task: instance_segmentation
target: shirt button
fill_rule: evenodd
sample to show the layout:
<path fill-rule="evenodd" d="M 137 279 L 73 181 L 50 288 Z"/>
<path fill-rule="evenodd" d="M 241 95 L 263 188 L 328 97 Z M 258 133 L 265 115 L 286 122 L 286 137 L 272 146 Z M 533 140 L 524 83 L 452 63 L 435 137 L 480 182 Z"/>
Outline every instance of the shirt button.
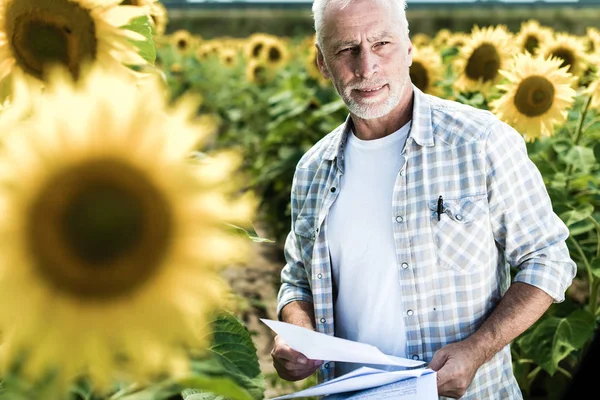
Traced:
<path fill-rule="evenodd" d="M 415 353 L 412 357 L 413 360 L 418 360 L 419 358 L 420 357 L 416 354 Z"/>
<path fill-rule="evenodd" d="M 321 323 L 325 323 L 326 321 L 326 319 L 325 318 L 321 318 L 320 321 Z"/>
<path fill-rule="evenodd" d="M 401 171 L 400 169 L 400 175 L 403 176 L 404 176 L 405 173 L 403 168 Z"/>
<path fill-rule="evenodd" d="M 325 363 L 327 364 L 324 364 L 324 368 L 328 369 L 329 367 L 329 363 Z"/>
<path fill-rule="evenodd" d="M 456 218 L 458 221 L 462 220 L 462 215 L 458 214 L 457 213 Z"/>
<path fill-rule="evenodd" d="M 320 279 L 322 278 L 322 274 L 318 274 L 317 276 L 319 280 Z"/>
<path fill-rule="evenodd" d="M 409 267 L 408 263 L 405 262 L 404 261 L 401 265 L 403 269 L 407 269 Z"/>
<path fill-rule="evenodd" d="M 336 188 L 334 187 L 333 187 L 329 190 L 333 193 L 337 192 L 336 191 Z"/>
<path fill-rule="evenodd" d="M 407 313 L 408 317 L 409 316 L 415 315 L 414 314 L 413 310 L 408 310 Z"/>
<path fill-rule="evenodd" d="M 398 216 L 395 218 L 396 222 L 400 223 L 404 221 L 403 220 L 402 216 Z"/>

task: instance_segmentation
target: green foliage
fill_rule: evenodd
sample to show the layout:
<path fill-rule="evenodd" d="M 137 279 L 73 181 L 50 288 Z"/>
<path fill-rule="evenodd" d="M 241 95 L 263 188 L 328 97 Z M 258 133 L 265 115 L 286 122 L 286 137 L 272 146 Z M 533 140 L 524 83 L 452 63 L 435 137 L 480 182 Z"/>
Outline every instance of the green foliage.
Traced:
<path fill-rule="evenodd" d="M 146 40 L 130 40 L 138 49 L 139 54 L 147 61 L 151 64 L 154 64 L 156 57 L 156 47 L 153 39 L 154 33 L 153 25 L 149 16 L 141 16 L 133 19 L 126 25 L 120 28 L 133 31 L 143 36 Z"/>

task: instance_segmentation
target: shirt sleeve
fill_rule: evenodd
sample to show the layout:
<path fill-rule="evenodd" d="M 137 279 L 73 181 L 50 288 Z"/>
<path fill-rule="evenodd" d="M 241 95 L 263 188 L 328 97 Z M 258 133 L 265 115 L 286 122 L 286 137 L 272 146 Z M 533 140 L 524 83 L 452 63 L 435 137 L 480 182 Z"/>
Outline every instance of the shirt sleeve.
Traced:
<path fill-rule="evenodd" d="M 576 265 L 570 256 L 566 241 L 569 236 L 569 229 L 555 213 L 540 172 L 528 156 L 524 140 L 513 128 L 501 121 L 491 124 L 485 148 L 486 154 L 488 196 L 491 222 L 497 244 L 503 250 L 506 261 L 518 270 L 514 278 L 514 282 L 522 282 L 535 286 L 549 294 L 557 302 L 561 302 L 577 271 Z"/>
<path fill-rule="evenodd" d="M 291 229 L 286 239 L 284 247 L 284 254 L 286 263 L 281 272 L 281 285 L 278 293 L 277 306 L 277 317 L 281 321 L 281 311 L 285 305 L 291 302 L 299 300 L 313 302 L 312 293 L 310 287 L 307 273 L 302 259 L 298 241 L 295 234 L 295 222 L 297 218 L 300 207 L 301 194 L 299 192 L 297 174 L 297 170 L 293 179 L 291 193 L 291 214 L 292 218 L 291 225 Z"/>

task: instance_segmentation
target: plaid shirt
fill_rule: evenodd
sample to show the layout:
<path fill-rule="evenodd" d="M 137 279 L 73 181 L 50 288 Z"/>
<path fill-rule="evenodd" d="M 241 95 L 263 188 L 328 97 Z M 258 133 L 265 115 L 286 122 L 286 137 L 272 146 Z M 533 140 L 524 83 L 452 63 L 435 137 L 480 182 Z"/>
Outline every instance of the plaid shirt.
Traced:
<path fill-rule="evenodd" d="M 492 113 L 424 94 L 414 86 L 412 125 L 403 152 L 406 161 L 395 184 L 390 210 L 393 220 L 399 287 L 403 295 L 407 341 L 406 354 L 416 360 L 430 361 L 435 351 L 447 344 L 463 340 L 475 332 L 494 309 L 511 282 L 510 265 L 519 269 L 514 280 L 538 287 L 560 302 L 577 271 L 565 243 L 570 232 L 554 212 L 540 173 L 528 157 L 523 138 L 512 128 L 497 119 Z M 340 179 L 344 172 L 344 147 L 352 125 L 349 117 L 346 122 L 315 144 L 297 164 L 291 193 L 292 227 L 285 244 L 286 264 L 281 273 L 282 282 L 278 296 L 278 314 L 288 302 L 303 300 L 313 302 L 317 331 L 333 336 L 335 292 L 328 249 L 326 215 L 339 193 Z M 522 395 L 513 374 L 510 349 L 509 344 L 479 369 L 464 399 L 521 399 Z M 319 381 L 332 379 L 334 372 L 333 362 L 325 362 L 319 370 Z M 443 195 L 443 211 L 439 222 L 437 213 L 438 198 Z"/>

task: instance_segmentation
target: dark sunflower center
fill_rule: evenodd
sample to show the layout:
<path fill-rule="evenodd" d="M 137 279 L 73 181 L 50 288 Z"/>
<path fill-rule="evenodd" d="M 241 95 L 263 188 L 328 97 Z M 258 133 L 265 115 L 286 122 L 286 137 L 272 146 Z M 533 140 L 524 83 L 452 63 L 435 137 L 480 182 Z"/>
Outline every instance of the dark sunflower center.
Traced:
<path fill-rule="evenodd" d="M 264 45 L 262 44 L 264 43 L 258 43 L 253 46 L 251 54 L 253 55 L 251 56 L 255 58 L 259 57 L 260 53 L 261 52 Z"/>
<path fill-rule="evenodd" d="M 51 2 L 36 2 L 36 8 L 32 8 L 30 2 L 22 1 L 13 1 L 8 3 L 6 14 L 6 31 L 10 46 L 18 65 L 26 72 L 40 79 L 44 79 L 45 69 L 49 66 L 58 64 L 68 68 L 74 78 L 78 78 L 82 63 L 96 59 L 97 43 L 94 21 L 89 10 L 82 7 L 75 2 L 67 0 L 59 0 Z"/>
<path fill-rule="evenodd" d="M 410 68 L 410 76 L 411 80 L 420 90 L 425 91 L 428 89 L 429 84 L 429 80 L 428 71 L 426 67 L 421 64 L 423 63 L 417 62 L 413 62 Z"/>
<path fill-rule="evenodd" d="M 280 50 L 276 47 L 270 47 L 268 55 L 268 58 L 270 62 L 277 62 L 281 60 L 282 56 L 282 54 Z"/>
<path fill-rule="evenodd" d="M 539 47 L 539 39 L 534 35 L 528 35 L 526 38 L 524 45 L 524 49 L 530 53 L 530 54 L 534 54 L 535 50 Z"/>
<path fill-rule="evenodd" d="M 564 48 L 558 48 L 552 51 L 552 56 L 553 56 L 557 57 L 564 61 L 562 63 L 560 66 L 561 68 L 567 66 L 568 66 L 568 71 L 570 72 L 574 64 L 575 60 L 575 56 L 571 50 Z"/>
<path fill-rule="evenodd" d="M 467 76 L 472 80 L 477 80 L 482 79 L 484 82 L 494 80 L 498 73 L 500 65 L 500 56 L 495 46 L 489 43 L 483 43 L 473 51 L 468 60 L 465 71 Z"/>
<path fill-rule="evenodd" d="M 182 38 L 178 40 L 177 39 L 176 45 L 179 50 L 186 50 L 188 46 L 188 40 Z"/>
<path fill-rule="evenodd" d="M 514 104 L 520 113 L 529 117 L 537 117 L 544 114 L 552 107 L 554 100 L 555 89 L 553 84 L 543 76 L 530 76 L 520 83 L 514 98 Z"/>
<path fill-rule="evenodd" d="M 171 230 L 171 214 L 165 197 L 144 173 L 118 160 L 106 159 L 87 162 L 69 169 L 54 177 L 40 193 L 32 207 L 29 228 L 31 251 L 41 274 L 54 286 L 63 291 L 75 296 L 92 300 L 112 298 L 130 293 L 151 278 L 156 272 L 167 252 Z"/>

